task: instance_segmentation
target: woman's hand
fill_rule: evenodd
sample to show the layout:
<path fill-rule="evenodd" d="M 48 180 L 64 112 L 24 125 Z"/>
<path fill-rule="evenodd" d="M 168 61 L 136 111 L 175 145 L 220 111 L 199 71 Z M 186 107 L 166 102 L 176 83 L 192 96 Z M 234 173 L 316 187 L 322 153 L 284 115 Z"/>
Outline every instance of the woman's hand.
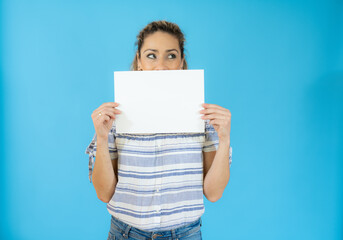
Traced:
<path fill-rule="evenodd" d="M 108 134 L 112 127 L 113 122 L 115 118 L 115 114 L 120 114 L 121 112 L 120 110 L 115 108 L 120 104 L 113 102 L 108 102 L 103 104 L 100 107 L 93 111 L 92 115 L 91 115 L 95 129 L 98 138 L 108 139 Z"/>
<path fill-rule="evenodd" d="M 205 120 L 210 118 L 209 124 L 212 124 L 218 135 L 220 143 L 221 142 L 228 142 L 230 141 L 231 119 L 231 113 L 229 110 L 222 107 L 218 105 L 212 104 L 207 104 L 205 103 L 201 105 L 206 109 L 204 109 L 199 112 L 204 114 L 201 118 Z"/>

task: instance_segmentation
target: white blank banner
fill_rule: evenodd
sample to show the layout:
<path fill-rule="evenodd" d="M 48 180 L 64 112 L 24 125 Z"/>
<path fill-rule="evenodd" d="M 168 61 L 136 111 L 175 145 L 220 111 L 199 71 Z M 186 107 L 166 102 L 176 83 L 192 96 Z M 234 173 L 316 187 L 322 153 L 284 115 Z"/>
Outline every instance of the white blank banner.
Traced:
<path fill-rule="evenodd" d="M 119 103 L 118 109 L 123 112 L 117 115 L 115 121 L 117 133 L 165 133 L 198 132 L 204 132 L 204 122 L 199 111 L 204 108 L 200 105 L 204 102 L 204 70 L 158 70 L 154 71 L 118 71 L 114 72 L 114 90 L 115 102 Z"/>

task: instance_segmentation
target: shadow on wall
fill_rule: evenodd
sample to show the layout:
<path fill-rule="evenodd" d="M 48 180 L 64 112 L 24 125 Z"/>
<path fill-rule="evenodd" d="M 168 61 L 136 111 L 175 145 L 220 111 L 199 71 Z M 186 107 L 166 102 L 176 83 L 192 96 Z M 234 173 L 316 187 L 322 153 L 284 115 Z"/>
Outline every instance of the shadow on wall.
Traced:
<path fill-rule="evenodd" d="M 308 137 L 308 144 L 312 145 L 307 149 L 312 149 L 310 155 L 314 154 L 311 159 L 318 159 L 311 164 L 320 164 L 316 166 L 309 170 L 314 170 L 318 180 L 314 185 L 319 187 L 317 198 L 318 199 L 328 199 L 323 201 L 327 204 L 333 202 L 332 210 L 335 214 L 333 221 L 336 230 L 340 231 L 339 235 L 343 240 L 343 176 L 342 174 L 343 164 L 343 78 L 343 72 L 338 72 L 323 76 L 315 84 L 310 86 L 306 95 L 305 103 L 306 105 L 305 122 L 310 126 L 305 126 L 310 133 Z"/>

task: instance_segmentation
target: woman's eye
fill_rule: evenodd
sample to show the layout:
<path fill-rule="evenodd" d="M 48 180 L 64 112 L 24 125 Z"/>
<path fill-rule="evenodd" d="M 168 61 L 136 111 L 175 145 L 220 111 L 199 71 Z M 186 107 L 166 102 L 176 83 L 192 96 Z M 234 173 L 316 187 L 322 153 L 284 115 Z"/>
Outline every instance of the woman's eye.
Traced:
<path fill-rule="evenodd" d="M 168 55 L 169 60 L 170 59 L 172 59 L 176 58 L 176 55 L 175 54 L 172 54 Z"/>
<path fill-rule="evenodd" d="M 147 57 L 151 59 L 155 59 L 156 58 L 154 54 L 148 54 Z"/>

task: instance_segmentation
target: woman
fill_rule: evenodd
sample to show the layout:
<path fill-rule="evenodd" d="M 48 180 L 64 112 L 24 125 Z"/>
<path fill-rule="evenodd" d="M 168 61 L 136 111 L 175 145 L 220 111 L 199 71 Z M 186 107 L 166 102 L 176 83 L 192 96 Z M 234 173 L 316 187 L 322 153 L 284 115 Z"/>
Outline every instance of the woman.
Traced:
<path fill-rule="evenodd" d="M 119 103 L 109 102 L 103 104 L 92 113 L 92 117 L 96 133 L 86 152 L 90 156 L 89 167 L 89 177 L 95 188 L 98 198 L 107 204 L 107 208 L 111 216 L 111 226 L 108 239 L 201 239 L 201 217 L 204 212 L 203 193 L 210 202 L 216 202 L 221 196 L 229 180 L 232 149 L 230 145 L 230 136 L 231 114 L 229 110 L 214 104 L 203 104 L 202 118 L 205 122 L 205 133 L 143 134 L 117 134 L 115 124 L 116 114 L 120 114 L 120 110 L 116 109 Z M 165 21 L 156 21 L 147 25 L 137 36 L 137 51 L 130 70 L 176 70 L 187 69 L 187 64 L 184 53 L 184 35 L 176 24 Z M 93 167 L 95 155 L 96 159 Z"/>

